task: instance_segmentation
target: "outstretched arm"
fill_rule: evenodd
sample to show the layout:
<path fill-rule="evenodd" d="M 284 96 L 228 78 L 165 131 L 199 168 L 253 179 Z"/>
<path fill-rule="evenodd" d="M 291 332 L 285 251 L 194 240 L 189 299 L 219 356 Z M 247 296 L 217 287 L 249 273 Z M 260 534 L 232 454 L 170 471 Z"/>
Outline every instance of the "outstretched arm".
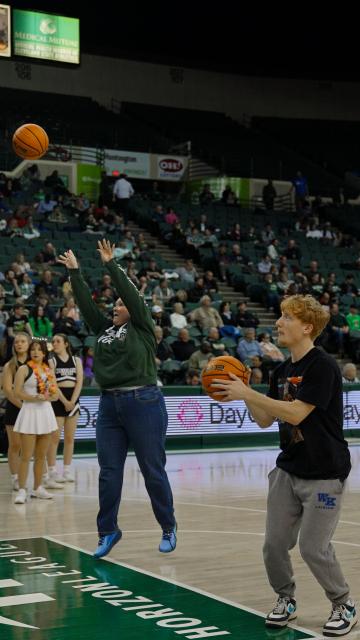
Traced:
<path fill-rule="evenodd" d="M 152 327 L 151 318 L 147 307 L 143 298 L 132 282 L 127 276 L 124 270 L 116 264 L 113 258 L 113 253 L 115 245 L 104 239 L 98 242 L 98 251 L 103 262 L 109 271 L 116 290 L 119 296 L 130 313 L 132 322 L 142 326 L 148 324 Z"/>
<path fill-rule="evenodd" d="M 82 277 L 76 257 L 72 250 L 70 250 L 59 256 L 58 262 L 66 266 L 69 272 L 70 282 L 76 301 L 85 320 L 95 334 L 100 333 L 107 323 L 107 319 L 100 311 L 92 298 L 90 290 L 88 286 Z"/>

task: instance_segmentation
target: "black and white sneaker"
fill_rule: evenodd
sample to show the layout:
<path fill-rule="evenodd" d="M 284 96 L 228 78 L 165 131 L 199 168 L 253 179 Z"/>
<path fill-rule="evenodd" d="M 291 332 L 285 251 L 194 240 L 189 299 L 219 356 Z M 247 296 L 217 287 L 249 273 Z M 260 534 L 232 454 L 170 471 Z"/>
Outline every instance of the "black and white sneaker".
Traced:
<path fill-rule="evenodd" d="M 265 620 L 265 626 L 270 627 L 277 628 L 286 626 L 289 622 L 297 617 L 296 610 L 296 601 L 294 598 L 286 597 L 281 597 L 279 596 L 275 606 L 271 612 L 270 611 Z"/>
<path fill-rule="evenodd" d="M 337 605 L 333 605 L 330 616 L 323 628 L 323 635 L 327 637 L 335 637 L 345 635 L 349 633 L 358 620 L 355 604 L 352 599 L 349 599 L 345 604 Z"/>

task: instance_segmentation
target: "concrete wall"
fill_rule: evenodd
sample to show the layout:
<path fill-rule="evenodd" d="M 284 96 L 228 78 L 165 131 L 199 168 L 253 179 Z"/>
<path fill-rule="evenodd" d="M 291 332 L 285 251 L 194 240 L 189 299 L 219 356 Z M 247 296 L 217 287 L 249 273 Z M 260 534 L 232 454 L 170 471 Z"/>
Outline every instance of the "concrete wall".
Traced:
<path fill-rule="evenodd" d="M 130 101 L 151 104 L 218 111 L 224 112 L 236 119 L 241 120 L 244 114 L 260 116 L 360 120 L 360 84 L 345 82 L 328 83 L 310 80 L 275 79 L 248 77 L 190 69 L 182 69 L 183 83 L 174 81 L 172 70 L 170 66 L 95 56 L 83 54 L 79 68 L 67 68 L 29 62 L 26 69 L 22 63 L 0 58 L 0 86 L 91 97 L 105 106 L 109 106 L 112 97 L 120 101 Z"/>

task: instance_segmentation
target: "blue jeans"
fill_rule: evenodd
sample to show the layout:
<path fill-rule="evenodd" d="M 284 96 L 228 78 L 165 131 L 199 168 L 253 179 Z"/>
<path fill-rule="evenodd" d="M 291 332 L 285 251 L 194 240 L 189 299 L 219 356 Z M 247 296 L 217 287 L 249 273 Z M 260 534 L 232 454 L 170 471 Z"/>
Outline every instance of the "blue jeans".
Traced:
<path fill-rule="evenodd" d="M 131 391 L 102 391 L 96 427 L 96 435 L 97 451 L 100 468 L 99 483 L 99 498 L 100 508 L 97 519 L 99 535 L 108 535 L 119 530 L 117 519 L 121 497 L 124 467 L 129 445 L 133 446 L 137 460 L 145 481 L 145 485 L 150 498 L 155 517 L 163 530 L 173 529 L 175 522 L 172 492 L 165 469 L 166 460 L 165 441 L 168 418 L 164 398 L 156 385 L 150 385 Z"/>

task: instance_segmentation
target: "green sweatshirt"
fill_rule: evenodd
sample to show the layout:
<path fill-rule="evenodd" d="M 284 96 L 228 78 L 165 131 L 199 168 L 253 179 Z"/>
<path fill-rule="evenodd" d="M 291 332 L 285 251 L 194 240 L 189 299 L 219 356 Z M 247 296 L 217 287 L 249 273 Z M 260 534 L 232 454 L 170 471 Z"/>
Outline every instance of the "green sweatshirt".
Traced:
<path fill-rule="evenodd" d="M 96 340 L 94 348 L 94 370 L 95 378 L 101 389 L 140 386 L 157 383 L 157 372 L 155 360 L 156 344 L 154 332 L 154 326 L 150 311 L 134 285 L 125 274 L 124 270 L 112 260 L 105 264 L 112 279 L 113 284 L 118 296 L 122 299 L 130 314 L 131 318 L 123 327 L 116 327 L 99 309 L 92 298 L 89 288 L 83 279 L 79 269 L 70 269 L 69 274 L 72 289 L 83 318 L 96 336 Z"/>

